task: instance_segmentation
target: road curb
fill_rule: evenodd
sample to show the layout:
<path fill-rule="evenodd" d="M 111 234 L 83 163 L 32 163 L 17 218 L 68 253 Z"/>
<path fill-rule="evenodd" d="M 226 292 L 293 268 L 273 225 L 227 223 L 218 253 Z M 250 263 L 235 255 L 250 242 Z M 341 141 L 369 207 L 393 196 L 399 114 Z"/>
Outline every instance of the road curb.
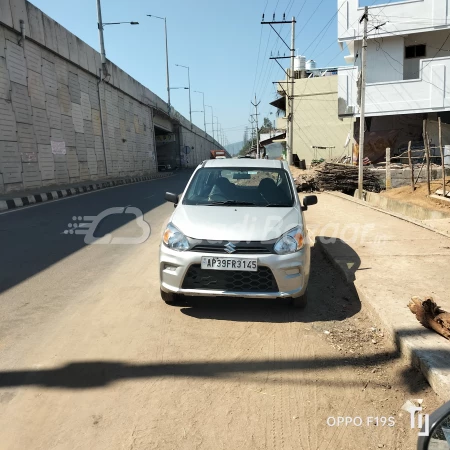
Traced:
<path fill-rule="evenodd" d="M 25 196 L 8 199 L 4 200 L 0 200 L 0 212 L 12 210 L 31 205 L 56 200 L 63 198 L 114 187 L 148 181 L 173 176 L 172 171 L 154 176 L 149 176 L 129 177 L 115 180 L 98 182 L 85 184 L 70 188 L 52 190 L 45 193 L 32 194 Z"/>
<path fill-rule="evenodd" d="M 448 355 L 450 343 L 435 333 L 415 324 L 421 335 L 416 336 L 408 330 L 397 328 L 395 318 L 385 314 L 380 314 L 376 304 L 369 295 L 366 295 L 364 287 L 359 285 L 354 275 L 346 265 L 344 259 L 340 260 L 339 256 L 333 253 L 331 246 L 316 239 L 315 243 L 325 256 L 338 271 L 346 283 L 354 286 L 361 302 L 361 306 L 365 313 L 382 329 L 387 333 L 402 358 L 407 362 L 420 370 L 438 396 L 445 401 L 450 401 L 450 375 Z"/>

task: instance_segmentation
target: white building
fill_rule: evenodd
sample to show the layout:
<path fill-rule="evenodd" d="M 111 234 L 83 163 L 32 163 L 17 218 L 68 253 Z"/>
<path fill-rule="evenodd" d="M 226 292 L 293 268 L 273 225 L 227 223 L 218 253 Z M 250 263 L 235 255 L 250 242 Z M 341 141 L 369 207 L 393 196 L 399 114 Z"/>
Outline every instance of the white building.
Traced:
<path fill-rule="evenodd" d="M 449 0 L 416 0 L 394 1 L 369 7 L 366 85 L 366 117 L 372 118 L 367 131 L 377 131 L 378 147 L 404 145 L 405 140 L 421 140 L 421 124 L 423 117 L 437 120 L 438 113 L 442 118 L 443 122 L 448 123 L 446 111 L 450 111 L 450 21 Z M 340 117 L 354 115 L 358 117 L 359 113 L 357 81 L 361 65 L 361 49 L 363 25 L 360 21 L 365 9 L 359 5 L 359 0 L 338 0 L 338 41 L 342 46 L 346 46 L 350 54 L 344 58 L 350 67 L 339 69 L 339 113 Z"/>

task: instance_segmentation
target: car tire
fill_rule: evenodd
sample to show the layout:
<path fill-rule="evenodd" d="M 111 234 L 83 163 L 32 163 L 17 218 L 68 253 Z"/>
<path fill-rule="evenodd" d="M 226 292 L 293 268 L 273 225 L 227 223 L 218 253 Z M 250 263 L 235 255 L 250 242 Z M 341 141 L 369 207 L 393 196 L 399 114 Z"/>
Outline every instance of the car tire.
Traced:
<path fill-rule="evenodd" d="M 302 296 L 294 298 L 292 298 L 291 303 L 292 306 L 297 309 L 303 309 L 306 307 L 307 303 L 307 292 L 305 292 Z"/>
<path fill-rule="evenodd" d="M 171 292 L 166 292 L 161 289 L 160 292 L 161 297 L 164 302 L 169 305 L 175 305 L 178 303 L 179 299 L 179 295 Z"/>

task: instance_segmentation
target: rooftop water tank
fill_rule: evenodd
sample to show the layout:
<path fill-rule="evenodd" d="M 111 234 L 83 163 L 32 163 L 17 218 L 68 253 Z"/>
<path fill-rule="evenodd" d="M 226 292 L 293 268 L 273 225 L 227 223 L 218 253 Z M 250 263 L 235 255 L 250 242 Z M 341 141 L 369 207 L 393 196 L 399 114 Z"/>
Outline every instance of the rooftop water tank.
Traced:
<path fill-rule="evenodd" d="M 306 58 L 307 57 L 299 55 L 294 57 L 294 71 L 298 71 L 305 70 Z"/>
<path fill-rule="evenodd" d="M 306 70 L 312 70 L 316 69 L 316 63 L 315 61 L 311 59 L 306 62 Z"/>

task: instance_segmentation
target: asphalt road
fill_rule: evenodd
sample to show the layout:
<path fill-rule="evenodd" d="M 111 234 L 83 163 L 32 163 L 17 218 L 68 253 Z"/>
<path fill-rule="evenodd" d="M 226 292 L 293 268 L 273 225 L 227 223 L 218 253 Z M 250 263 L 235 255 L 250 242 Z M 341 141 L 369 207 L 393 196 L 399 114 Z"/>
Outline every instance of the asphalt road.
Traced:
<path fill-rule="evenodd" d="M 310 303 L 305 311 L 293 310 L 283 302 L 234 299 L 195 298 L 176 308 L 165 305 L 159 297 L 158 252 L 161 230 L 174 207 L 163 200 L 165 190 L 181 192 L 190 174 L 184 171 L 173 177 L 100 191 L 0 215 L 0 449 L 250 449 L 413 448 L 415 432 L 408 429 L 410 416 L 402 417 L 400 409 L 405 399 L 419 395 L 430 409 L 438 403 L 420 375 L 404 366 L 380 334 L 374 336 L 370 320 L 365 316 L 353 288 L 346 286 L 317 249 L 313 247 Z M 69 234 L 74 225 L 113 207 L 139 207 L 152 232 L 144 242 L 136 245 L 86 244 L 83 235 Z M 101 221 L 95 231 L 95 237 L 139 238 L 142 234 L 132 214 L 114 214 Z M 365 426 L 330 426 L 329 417 L 362 416 Z M 395 426 L 374 426 L 366 417 L 395 417 Z"/>

